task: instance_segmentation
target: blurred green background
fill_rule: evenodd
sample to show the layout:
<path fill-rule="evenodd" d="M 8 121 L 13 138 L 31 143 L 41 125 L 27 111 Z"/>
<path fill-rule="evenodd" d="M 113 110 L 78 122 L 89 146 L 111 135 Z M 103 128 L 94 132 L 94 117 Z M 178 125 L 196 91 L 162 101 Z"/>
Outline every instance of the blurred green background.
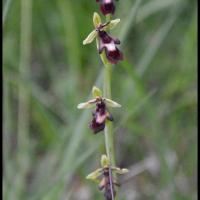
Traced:
<path fill-rule="evenodd" d="M 85 179 L 86 175 L 100 166 L 100 157 L 104 150 L 104 140 L 103 133 L 94 136 L 88 127 L 88 123 L 91 119 L 91 110 L 83 111 L 76 108 L 77 104 L 90 98 L 92 85 L 102 88 L 102 64 L 96 50 L 95 43 L 83 47 L 82 42 L 89 32 L 93 29 L 92 18 L 94 10 L 99 12 L 99 5 L 93 0 L 75 1 L 69 0 L 3 0 L 3 199 L 8 200 L 101 200 L 104 196 L 97 190 L 97 185 Z M 130 172 L 126 175 L 118 177 L 122 185 L 118 193 L 121 200 L 197 200 L 197 46 L 197 4 L 195 0 L 122 0 L 117 2 L 116 17 L 121 19 L 121 24 L 111 33 L 122 41 L 120 47 L 124 54 L 125 60 L 114 67 L 112 81 L 112 91 L 113 99 L 123 105 L 121 109 L 112 110 L 114 118 L 114 134 L 117 166 L 129 168 Z"/>

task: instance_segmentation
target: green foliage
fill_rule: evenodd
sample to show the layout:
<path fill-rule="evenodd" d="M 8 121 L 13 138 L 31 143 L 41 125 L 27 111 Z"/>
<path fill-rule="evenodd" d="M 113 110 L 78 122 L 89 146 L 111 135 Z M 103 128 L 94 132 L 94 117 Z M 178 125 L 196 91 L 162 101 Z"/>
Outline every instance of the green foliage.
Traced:
<path fill-rule="evenodd" d="M 95 43 L 83 47 L 82 42 L 93 27 L 92 20 L 93 12 L 98 11 L 99 7 L 94 0 L 77 1 L 67 0 L 38 1 L 28 0 L 15 1 L 8 0 L 3 2 L 3 140 L 3 161 L 4 165 L 3 186 L 3 196 L 5 200 L 15 200 L 85 199 L 76 194 L 83 190 L 89 199 L 102 199 L 101 195 L 91 183 L 85 180 L 85 176 L 91 171 L 99 166 L 99 145 L 104 143 L 101 134 L 93 135 L 87 126 L 91 117 L 91 110 L 78 111 L 76 107 L 81 101 L 90 99 L 91 89 L 94 84 L 102 89 L 102 65 L 96 51 Z M 112 98 L 122 105 L 121 113 L 113 109 L 115 142 L 117 166 L 129 168 L 130 174 L 134 173 L 138 166 L 141 172 L 133 176 L 128 175 L 120 181 L 125 182 L 119 191 L 122 199 L 132 199 L 133 195 L 141 199 L 197 199 L 197 60 L 197 22 L 196 1 L 182 0 L 171 1 L 157 0 L 146 1 L 142 0 L 122 0 L 117 2 L 117 15 L 121 20 L 119 28 L 113 31 L 113 35 L 119 38 L 122 43 L 121 47 L 126 59 L 115 67 L 112 80 Z M 151 154 L 155 156 L 158 162 L 152 169 L 144 161 L 148 158 L 152 158 Z"/>

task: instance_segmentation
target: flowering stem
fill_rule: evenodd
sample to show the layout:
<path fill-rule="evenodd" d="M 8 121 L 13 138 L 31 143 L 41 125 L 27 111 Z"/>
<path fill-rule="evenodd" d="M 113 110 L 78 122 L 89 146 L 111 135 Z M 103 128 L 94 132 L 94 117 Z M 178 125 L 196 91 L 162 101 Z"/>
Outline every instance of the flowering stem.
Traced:
<path fill-rule="evenodd" d="M 105 136 L 105 141 L 106 153 L 110 161 L 110 166 L 115 166 L 115 154 L 114 150 L 113 131 L 113 126 L 111 121 L 106 120 L 104 132 Z M 103 51 L 100 55 L 102 61 L 105 67 L 104 70 L 104 80 L 103 91 L 103 95 L 105 98 L 112 99 L 111 96 L 111 82 L 112 66 L 109 62 L 105 54 L 105 51 Z M 112 180 L 110 180 L 111 187 L 111 191 L 112 199 L 113 200 L 115 199 L 113 193 L 113 191 Z M 111 15 L 107 15 L 106 17 L 106 21 L 109 22 L 111 19 Z M 111 170 L 109 170 L 110 176 L 111 177 L 112 175 Z M 116 175 L 112 176 L 115 177 L 115 176 Z"/>
<path fill-rule="evenodd" d="M 113 129 L 112 122 L 111 122 L 107 120 L 106 122 L 105 131 L 105 140 L 106 152 L 109 159 L 111 163 L 111 166 L 115 166 L 114 146 L 113 141 Z M 102 95 L 106 98 L 112 99 L 111 98 L 111 81 L 112 65 L 107 62 L 106 63 L 104 71 L 104 85 L 103 89 L 104 95 Z M 106 55 L 101 55 L 104 56 Z"/>
<path fill-rule="evenodd" d="M 114 146 L 113 135 L 113 129 L 112 122 L 111 122 L 107 120 L 105 126 L 104 132 L 105 136 L 105 140 L 106 152 L 108 157 L 110 161 L 110 166 L 115 166 Z M 105 53 L 106 52 L 102 53 L 102 57 L 104 57 L 104 61 L 106 60 L 107 62 L 104 63 L 105 67 L 104 72 L 104 85 L 103 89 L 104 97 L 111 99 L 111 81 L 112 65 L 105 59 L 108 59 L 105 57 Z M 111 187 L 111 191 L 112 199 L 114 200 L 113 190 L 112 181 L 111 179 L 110 181 Z M 109 168 L 110 180 L 112 176 L 112 175 L 111 171 Z"/>

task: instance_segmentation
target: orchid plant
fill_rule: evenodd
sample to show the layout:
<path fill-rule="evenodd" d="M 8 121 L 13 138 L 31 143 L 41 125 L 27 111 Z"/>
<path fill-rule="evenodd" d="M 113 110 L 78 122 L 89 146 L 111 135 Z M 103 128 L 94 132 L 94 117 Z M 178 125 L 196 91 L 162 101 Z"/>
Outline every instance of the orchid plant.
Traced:
<path fill-rule="evenodd" d="M 119 108 L 122 106 L 111 99 L 111 83 L 112 65 L 116 64 L 123 59 L 123 55 L 121 51 L 116 46 L 120 44 L 120 40 L 109 35 L 110 30 L 114 29 L 120 21 L 120 19 L 111 20 L 112 15 L 114 15 L 115 11 L 115 0 L 96 0 L 96 2 L 100 3 L 100 9 L 102 14 L 106 16 L 106 21 L 103 23 L 99 14 L 95 12 L 93 18 L 94 29 L 86 38 L 83 42 L 83 45 L 91 44 L 96 38 L 97 50 L 104 65 L 104 82 L 103 94 L 100 89 L 95 86 L 93 86 L 92 92 L 93 98 L 86 102 L 78 104 L 77 109 L 83 109 L 96 108 L 92 113 L 92 118 L 89 124 L 90 128 L 94 134 L 96 134 L 104 130 L 106 155 L 102 155 L 101 160 L 101 168 L 99 168 L 90 174 L 85 178 L 90 179 L 99 184 L 99 190 L 103 191 L 106 200 L 116 200 L 116 190 L 115 186 L 121 186 L 117 181 L 116 174 L 123 174 L 128 172 L 128 170 L 115 167 L 115 162 L 113 136 L 112 123 L 114 119 L 108 108 Z M 101 180 L 98 179 L 102 176 Z"/>

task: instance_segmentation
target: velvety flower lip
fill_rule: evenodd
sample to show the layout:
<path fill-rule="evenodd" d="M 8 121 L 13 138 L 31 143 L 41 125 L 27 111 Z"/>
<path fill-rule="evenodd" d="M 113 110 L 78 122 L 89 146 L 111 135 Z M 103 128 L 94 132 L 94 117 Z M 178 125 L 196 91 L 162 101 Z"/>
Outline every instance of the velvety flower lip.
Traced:
<path fill-rule="evenodd" d="M 105 50 L 106 56 L 109 61 L 113 64 L 117 64 L 120 60 L 123 60 L 123 56 L 122 52 L 115 46 L 120 44 L 120 40 L 115 38 L 110 37 L 106 31 L 99 31 L 98 34 L 100 39 L 99 44 L 99 53 L 101 54 L 105 48 Z"/>
<path fill-rule="evenodd" d="M 100 3 L 100 8 L 101 12 L 105 15 L 110 14 L 114 14 L 115 12 L 115 1 L 113 0 L 95 0 Z"/>
<path fill-rule="evenodd" d="M 100 123 L 100 124 L 96 122 L 96 118 L 94 117 L 89 125 L 89 126 L 93 131 L 94 134 L 99 133 L 97 132 L 103 131 L 105 127 L 105 123 Z"/>

